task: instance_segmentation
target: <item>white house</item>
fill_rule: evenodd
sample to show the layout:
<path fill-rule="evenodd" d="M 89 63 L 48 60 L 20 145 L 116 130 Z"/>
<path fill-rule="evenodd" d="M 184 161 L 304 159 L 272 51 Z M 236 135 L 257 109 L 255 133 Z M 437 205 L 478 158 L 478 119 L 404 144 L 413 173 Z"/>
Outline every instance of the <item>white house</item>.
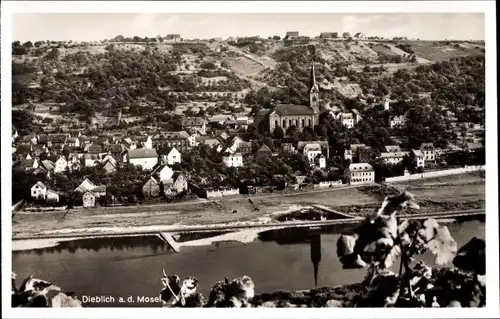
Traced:
<path fill-rule="evenodd" d="M 168 165 L 172 165 L 177 163 L 181 163 L 181 159 L 182 157 L 181 153 L 174 147 L 168 152 L 168 154 L 163 156 L 165 161 Z"/>
<path fill-rule="evenodd" d="M 375 179 L 374 170 L 370 164 L 366 163 L 353 163 L 346 169 L 345 176 L 349 183 L 352 185 L 371 183 L 373 183 Z"/>
<path fill-rule="evenodd" d="M 425 166 L 425 157 L 421 150 L 412 150 L 412 152 L 414 156 L 415 165 L 416 167 L 420 167 L 424 168 Z"/>
<path fill-rule="evenodd" d="M 172 169 L 168 166 L 164 164 L 158 164 L 153 170 L 151 173 L 152 176 L 156 176 L 157 177 L 159 181 L 163 181 L 169 179 L 173 176 L 174 173 Z"/>
<path fill-rule="evenodd" d="M 42 183 L 43 182 L 38 181 L 35 185 L 32 186 L 31 191 L 31 197 L 35 199 L 45 199 L 47 194 L 47 186 Z"/>
<path fill-rule="evenodd" d="M 223 163 L 228 167 L 242 167 L 243 165 L 243 157 L 241 153 L 236 153 L 227 156 L 223 156 L 222 159 Z"/>
<path fill-rule="evenodd" d="M 310 163 L 314 163 L 315 160 L 317 156 L 322 154 L 321 147 L 318 143 L 311 143 L 305 145 L 303 151 L 304 157 L 305 155 L 308 159 Z"/>
<path fill-rule="evenodd" d="M 393 151 L 391 152 L 381 152 L 381 154 L 380 159 L 381 157 L 384 161 L 386 163 L 395 165 L 402 161 L 403 161 L 403 157 L 406 155 L 409 155 L 409 152 L 403 151 Z"/>
<path fill-rule="evenodd" d="M 343 125 L 349 129 L 354 127 L 355 121 L 354 117 L 352 113 L 342 113 L 341 112 L 340 117 L 342 124 Z"/>
<path fill-rule="evenodd" d="M 326 168 L 326 157 L 324 155 L 320 154 L 315 159 L 315 164 L 320 168 Z"/>
<path fill-rule="evenodd" d="M 424 160 L 427 161 L 435 161 L 436 159 L 436 150 L 433 144 L 431 143 L 422 143 L 420 150 L 422 152 L 424 156 Z"/>
<path fill-rule="evenodd" d="M 125 155 L 125 159 L 127 163 L 137 166 L 141 166 L 144 169 L 151 170 L 158 162 L 158 155 L 155 149 L 151 148 L 142 148 L 138 149 L 129 149 Z"/>
<path fill-rule="evenodd" d="M 68 166 L 68 163 L 66 159 L 62 154 L 57 160 L 56 159 L 54 171 L 55 173 L 64 172 Z"/>
<path fill-rule="evenodd" d="M 390 128 L 396 128 L 394 127 L 404 126 L 406 122 L 405 116 L 403 115 L 399 116 L 395 116 L 390 119 Z"/>
<path fill-rule="evenodd" d="M 83 182 L 75 189 L 75 192 L 79 193 L 83 193 L 82 194 L 88 191 L 90 191 L 96 188 L 97 186 L 87 178 L 85 178 Z"/>
<path fill-rule="evenodd" d="M 54 190 L 48 189 L 46 194 L 46 198 L 47 202 L 59 202 L 60 198 L 60 194 Z"/>

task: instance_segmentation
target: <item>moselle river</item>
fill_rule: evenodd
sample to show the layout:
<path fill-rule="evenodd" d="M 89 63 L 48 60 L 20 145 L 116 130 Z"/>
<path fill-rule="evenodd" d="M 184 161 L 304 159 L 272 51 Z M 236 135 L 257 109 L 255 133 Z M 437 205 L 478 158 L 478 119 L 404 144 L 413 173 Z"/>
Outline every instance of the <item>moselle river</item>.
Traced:
<path fill-rule="evenodd" d="M 298 228 L 268 231 L 261 233 L 255 241 L 244 244 L 237 242 L 221 242 L 206 246 L 190 247 L 182 247 L 180 253 L 175 252 L 157 236 L 123 237 L 91 239 L 62 242 L 59 246 L 33 250 L 13 252 L 13 269 L 18 275 L 18 286 L 25 276 L 34 273 L 36 277 L 50 281 L 62 287 L 65 291 L 72 292 L 83 299 L 85 307 L 134 307 L 161 306 L 161 303 L 150 303 L 137 299 L 142 297 L 155 298 L 163 287 L 160 281 L 163 267 L 169 274 L 177 274 L 182 278 L 195 275 L 199 280 L 200 290 L 207 300 L 212 285 L 226 277 L 230 279 L 244 275 L 250 276 L 255 281 L 256 293 L 270 292 L 278 290 L 295 290 L 360 282 L 366 274 L 366 269 L 343 270 L 336 254 L 336 242 L 340 234 L 353 226 L 336 226 L 313 230 Z M 484 219 L 468 219 L 446 224 L 460 247 L 473 237 L 485 238 Z M 217 234 L 188 234 L 177 237 L 178 241 L 189 241 Z M 105 302 L 90 302 L 83 296 L 92 297 L 100 296 Z M 432 264 L 432 256 L 421 256 L 427 262 Z M 118 301 L 121 296 L 125 302 Z"/>

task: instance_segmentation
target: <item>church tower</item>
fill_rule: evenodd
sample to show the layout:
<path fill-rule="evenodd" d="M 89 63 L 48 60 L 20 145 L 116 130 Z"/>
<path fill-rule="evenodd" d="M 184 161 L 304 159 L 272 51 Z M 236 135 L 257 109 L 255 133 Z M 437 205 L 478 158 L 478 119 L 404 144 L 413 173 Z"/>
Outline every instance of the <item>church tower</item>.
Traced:
<path fill-rule="evenodd" d="M 315 114 L 319 114 L 319 88 L 316 82 L 314 64 L 314 58 L 311 63 L 310 78 L 309 104 L 310 108 L 313 109 Z"/>

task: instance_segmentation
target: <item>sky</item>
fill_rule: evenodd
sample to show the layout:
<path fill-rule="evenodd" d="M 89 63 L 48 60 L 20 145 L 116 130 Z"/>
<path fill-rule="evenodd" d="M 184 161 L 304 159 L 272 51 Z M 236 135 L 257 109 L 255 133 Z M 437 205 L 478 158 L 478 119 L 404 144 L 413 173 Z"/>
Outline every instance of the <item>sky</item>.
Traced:
<path fill-rule="evenodd" d="M 164 36 L 173 33 L 179 33 L 184 39 L 247 36 L 258 35 L 265 38 L 275 35 L 284 36 L 287 31 L 298 31 L 301 35 L 316 36 L 323 32 L 363 32 L 368 36 L 379 36 L 386 37 L 403 36 L 425 40 L 484 40 L 485 34 L 483 13 L 367 13 L 231 13 L 136 13 L 24 13 L 22 14 L 13 14 L 12 21 L 13 40 L 26 41 L 48 40 L 61 41 L 71 40 L 76 41 L 89 41 L 115 38 L 116 35 L 148 37 Z"/>

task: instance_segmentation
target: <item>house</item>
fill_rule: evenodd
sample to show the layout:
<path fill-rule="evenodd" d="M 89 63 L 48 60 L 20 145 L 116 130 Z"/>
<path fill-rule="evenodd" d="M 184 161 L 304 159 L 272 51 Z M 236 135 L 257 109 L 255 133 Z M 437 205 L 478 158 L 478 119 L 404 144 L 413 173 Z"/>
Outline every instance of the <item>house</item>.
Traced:
<path fill-rule="evenodd" d="M 93 167 L 100 163 L 101 159 L 101 158 L 100 154 L 83 154 L 82 159 L 83 157 L 83 163 L 85 167 Z"/>
<path fill-rule="evenodd" d="M 293 143 L 282 143 L 281 146 L 281 150 L 286 153 L 295 153 L 295 151 L 296 151 L 294 146 Z"/>
<path fill-rule="evenodd" d="M 158 177 L 154 176 L 149 176 L 147 180 L 143 183 L 142 190 L 142 192 L 145 198 L 154 197 L 158 197 L 160 193 L 160 181 Z"/>
<path fill-rule="evenodd" d="M 248 154 L 252 153 L 253 147 L 251 142 L 250 142 L 242 141 L 244 142 L 240 142 L 236 150 L 238 152 L 244 154 Z"/>
<path fill-rule="evenodd" d="M 93 154 L 102 153 L 103 151 L 103 144 L 93 143 L 89 145 L 88 145 L 87 149 L 88 153 Z"/>
<path fill-rule="evenodd" d="M 366 35 L 362 32 L 357 32 L 356 34 L 355 32 L 354 38 L 358 39 L 362 39 L 366 38 Z"/>
<path fill-rule="evenodd" d="M 243 165 L 243 157 L 241 153 L 234 153 L 236 154 L 231 154 L 227 156 L 223 156 L 222 159 L 223 163 L 228 167 L 242 167 Z"/>
<path fill-rule="evenodd" d="M 375 182 L 375 176 L 373 167 L 367 163 L 351 163 L 345 171 L 345 177 L 349 184 L 353 185 L 371 183 Z"/>
<path fill-rule="evenodd" d="M 70 137 L 72 138 L 68 138 L 66 142 L 66 145 L 70 147 L 80 147 L 80 139 L 77 137 Z"/>
<path fill-rule="evenodd" d="M 424 168 L 425 166 L 425 157 L 422 151 L 417 149 L 418 150 L 412 150 L 413 159 L 415 167 L 420 167 Z"/>
<path fill-rule="evenodd" d="M 31 187 L 31 197 L 37 200 L 44 199 L 46 198 L 47 192 L 47 186 L 41 182 L 39 181 Z"/>
<path fill-rule="evenodd" d="M 299 37 L 299 32 L 297 31 L 290 31 L 286 32 L 286 34 L 284 38 L 286 40 L 292 40 L 298 37 Z"/>
<path fill-rule="evenodd" d="M 483 145 L 479 143 L 466 143 L 465 151 L 466 150 L 468 152 L 475 152 L 480 149 L 483 148 Z"/>
<path fill-rule="evenodd" d="M 395 116 L 391 118 L 390 119 L 390 128 L 401 127 L 399 126 L 404 126 L 406 122 L 406 119 L 404 115 L 399 115 L 401 116 Z"/>
<path fill-rule="evenodd" d="M 372 150 L 370 146 L 362 146 L 357 149 L 357 161 L 360 163 L 365 163 L 369 162 L 372 158 Z"/>
<path fill-rule="evenodd" d="M 151 170 L 158 162 L 158 155 L 155 149 L 139 148 L 141 149 L 128 150 L 124 157 L 124 161 L 135 166 L 140 166 L 144 169 Z"/>
<path fill-rule="evenodd" d="M 315 160 L 317 156 L 322 154 L 321 146 L 317 143 L 308 143 L 310 144 L 306 144 L 303 149 L 303 155 L 308 158 L 308 159 L 310 163 L 314 163 Z"/>
<path fill-rule="evenodd" d="M 309 144 L 319 144 L 321 148 L 321 153 L 327 158 L 329 158 L 329 146 L 328 141 L 325 141 L 318 140 L 314 141 L 298 141 L 296 150 L 303 153 L 305 146 Z"/>
<path fill-rule="evenodd" d="M 182 41 L 180 34 L 167 34 L 164 40 L 168 42 L 172 42 L 177 43 Z"/>
<path fill-rule="evenodd" d="M 195 144 L 198 145 L 206 145 L 210 147 L 219 147 L 217 146 L 221 145 L 221 141 L 218 138 L 209 136 L 200 136 L 196 138 L 196 140 Z"/>
<path fill-rule="evenodd" d="M 349 32 L 344 32 L 342 36 L 344 38 L 350 38 L 351 36 Z"/>
<path fill-rule="evenodd" d="M 355 121 L 354 117 L 352 113 L 348 113 L 342 112 L 344 113 L 340 113 L 340 119 L 342 123 L 344 126 L 350 129 L 354 127 Z"/>
<path fill-rule="evenodd" d="M 314 164 L 320 168 L 326 168 L 326 158 L 323 154 L 319 154 L 314 160 Z"/>
<path fill-rule="evenodd" d="M 384 160 L 384 162 L 390 164 L 395 165 L 402 161 L 403 161 L 403 157 L 409 155 L 409 152 L 407 152 L 399 150 L 400 151 L 383 152 L 381 153 L 380 158 Z"/>
<path fill-rule="evenodd" d="M 420 146 L 420 151 L 423 153 L 425 161 L 435 161 L 436 159 L 436 151 L 434 145 L 431 143 L 422 143 L 421 148 Z"/>
<path fill-rule="evenodd" d="M 344 158 L 345 160 L 349 160 L 352 162 L 359 162 L 359 150 L 361 149 L 370 148 L 363 144 L 352 144 L 349 148 L 344 151 Z M 363 152 L 362 152 L 363 154 L 365 153 Z"/>
<path fill-rule="evenodd" d="M 83 207 L 87 208 L 88 207 L 95 207 L 96 201 L 96 197 L 93 192 L 89 190 L 84 193 L 82 197 Z"/>
<path fill-rule="evenodd" d="M 105 160 L 107 161 L 103 161 L 103 166 L 102 166 L 104 170 L 105 170 L 107 174 L 111 174 L 115 172 L 116 172 L 117 168 L 117 164 L 115 159 L 115 161 L 109 160 Z"/>
<path fill-rule="evenodd" d="M 168 165 L 172 165 L 177 163 L 181 163 L 182 156 L 180 152 L 174 147 L 168 147 L 163 149 L 160 153 L 160 158 L 164 160 Z"/>
<path fill-rule="evenodd" d="M 173 132 L 161 132 L 156 134 L 152 136 L 153 144 L 154 148 L 160 148 L 164 146 L 170 146 L 174 147 L 181 152 L 183 152 L 191 147 L 195 142 L 196 137 L 192 137 L 185 131 L 177 131 Z"/>
<path fill-rule="evenodd" d="M 85 178 L 82 182 L 75 190 L 76 193 L 80 193 L 82 194 L 88 191 L 92 190 L 97 187 L 96 185 L 87 178 Z"/>
<path fill-rule="evenodd" d="M 216 123 L 220 125 L 223 125 L 227 120 L 232 118 L 233 116 L 229 114 L 218 114 L 209 118 L 208 121 L 210 123 Z"/>
<path fill-rule="evenodd" d="M 148 135 L 146 136 L 140 136 L 136 138 L 135 139 L 136 143 L 136 147 L 137 149 L 137 144 L 139 144 L 139 147 L 142 148 L 149 148 L 149 149 L 153 148 L 153 146 L 152 137 Z"/>
<path fill-rule="evenodd" d="M 80 169 L 82 165 L 81 166 L 80 158 L 79 154 L 75 153 L 69 153 L 68 155 L 67 162 L 67 166 L 70 171 L 77 170 L 79 170 Z"/>
<path fill-rule="evenodd" d="M 104 185 L 101 185 L 97 186 L 91 190 L 95 197 L 98 198 L 106 196 L 106 186 Z"/>
<path fill-rule="evenodd" d="M 220 152 L 223 153 L 235 154 L 238 149 L 240 144 L 244 142 L 244 141 L 241 137 L 237 136 L 235 136 L 227 145 L 227 146 L 222 148 Z"/>
<path fill-rule="evenodd" d="M 45 160 L 41 161 L 39 168 L 41 167 L 43 169 L 48 172 L 53 172 L 55 168 L 55 164 L 50 160 Z"/>
<path fill-rule="evenodd" d="M 48 189 L 46 195 L 46 201 L 48 202 L 57 203 L 59 202 L 62 195 L 62 193 L 56 191 L 51 189 Z"/>
<path fill-rule="evenodd" d="M 273 153 L 271 149 L 265 144 L 261 144 L 263 145 L 256 151 L 255 156 L 255 157 L 264 156 L 269 156 L 269 157 L 273 155 Z"/>
<path fill-rule="evenodd" d="M 120 144 L 106 144 L 108 145 L 103 145 L 103 152 L 110 154 L 114 157 L 116 158 L 120 158 L 122 153 L 126 150 L 127 150 L 124 145 Z"/>
<path fill-rule="evenodd" d="M 338 38 L 338 32 L 322 32 L 319 37 L 319 38 L 323 39 L 327 39 Z"/>
<path fill-rule="evenodd" d="M 66 156 L 61 155 L 55 162 L 54 164 L 55 164 L 54 172 L 56 173 L 63 172 L 67 169 L 68 165 L 68 163 L 65 157 Z"/>
<path fill-rule="evenodd" d="M 202 117 L 184 117 L 182 120 L 182 126 L 183 130 L 193 130 L 198 132 L 202 135 L 206 135 L 206 123 L 207 121 Z"/>
<path fill-rule="evenodd" d="M 137 142 L 132 140 L 131 138 L 127 137 L 122 140 L 122 144 L 121 144 L 123 149 L 128 150 L 133 150 L 137 148 Z"/>
<path fill-rule="evenodd" d="M 172 169 L 167 165 L 163 162 L 161 162 L 154 167 L 151 173 L 151 176 L 153 176 L 157 177 L 159 182 L 168 179 L 172 177 L 174 173 Z"/>
<path fill-rule="evenodd" d="M 182 173 L 178 172 L 174 172 L 174 173 L 171 178 L 162 181 L 163 187 L 163 191 L 165 195 L 166 196 L 170 196 L 178 194 L 188 190 L 188 183 L 187 179 Z"/>
<path fill-rule="evenodd" d="M 389 145 L 385 146 L 386 153 L 387 152 L 401 152 L 401 149 L 399 145 Z"/>

